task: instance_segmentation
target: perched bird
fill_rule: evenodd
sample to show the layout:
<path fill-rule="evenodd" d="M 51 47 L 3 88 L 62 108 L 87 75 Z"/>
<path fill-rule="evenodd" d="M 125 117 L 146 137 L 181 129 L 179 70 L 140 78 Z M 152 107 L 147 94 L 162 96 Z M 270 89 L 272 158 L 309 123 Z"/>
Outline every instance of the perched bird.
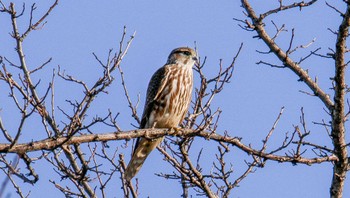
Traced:
<path fill-rule="evenodd" d="M 157 70 L 153 75 L 148 85 L 146 101 L 140 126 L 141 129 L 150 128 L 177 128 L 178 126 L 183 120 L 188 110 L 191 99 L 193 84 L 193 73 L 192 68 L 197 62 L 197 57 L 196 53 L 193 49 L 186 47 L 181 47 L 175 49 L 171 52 L 165 65 Z M 156 146 L 161 143 L 164 137 L 154 139 L 138 138 L 135 147 L 132 157 L 125 171 L 125 178 L 128 182 L 137 174 L 147 157 Z"/>

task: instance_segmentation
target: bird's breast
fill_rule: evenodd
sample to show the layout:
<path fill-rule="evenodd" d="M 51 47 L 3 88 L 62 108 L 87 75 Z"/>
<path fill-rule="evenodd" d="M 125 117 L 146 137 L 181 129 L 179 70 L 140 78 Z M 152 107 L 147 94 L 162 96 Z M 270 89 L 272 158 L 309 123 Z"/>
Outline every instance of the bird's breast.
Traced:
<path fill-rule="evenodd" d="M 151 113 L 148 126 L 159 128 L 164 128 L 177 127 L 182 121 L 188 110 L 189 105 L 191 100 L 192 92 L 193 80 L 193 73 L 191 68 L 189 69 L 185 67 L 180 67 L 178 68 L 171 68 L 169 72 L 166 77 L 165 85 L 162 91 L 158 96 L 152 112 Z"/>

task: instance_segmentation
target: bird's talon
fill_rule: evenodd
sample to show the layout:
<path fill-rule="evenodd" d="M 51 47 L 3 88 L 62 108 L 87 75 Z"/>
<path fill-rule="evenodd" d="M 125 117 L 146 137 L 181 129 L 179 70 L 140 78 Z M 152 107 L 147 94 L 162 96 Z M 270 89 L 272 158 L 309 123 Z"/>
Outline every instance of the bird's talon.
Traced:
<path fill-rule="evenodd" d="M 179 127 L 172 127 L 170 130 L 170 131 L 175 133 L 176 134 L 182 129 Z"/>

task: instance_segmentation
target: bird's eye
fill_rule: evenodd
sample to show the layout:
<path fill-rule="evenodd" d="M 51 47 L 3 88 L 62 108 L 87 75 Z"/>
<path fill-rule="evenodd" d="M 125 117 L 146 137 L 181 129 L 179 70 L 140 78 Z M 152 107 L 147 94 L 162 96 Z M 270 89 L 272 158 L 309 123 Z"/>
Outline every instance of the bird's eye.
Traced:
<path fill-rule="evenodd" d="M 185 56 L 190 56 L 192 54 L 188 51 L 184 51 L 183 54 L 187 55 Z"/>

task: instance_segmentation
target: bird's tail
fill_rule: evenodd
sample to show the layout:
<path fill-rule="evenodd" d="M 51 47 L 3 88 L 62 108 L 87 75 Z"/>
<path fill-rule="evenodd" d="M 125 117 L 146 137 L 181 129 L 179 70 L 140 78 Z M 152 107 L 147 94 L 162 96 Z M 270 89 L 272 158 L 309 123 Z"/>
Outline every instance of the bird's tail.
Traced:
<path fill-rule="evenodd" d="M 138 144 L 130 161 L 125 171 L 124 176 L 126 180 L 126 181 L 130 181 L 138 172 L 141 168 L 144 162 L 147 157 L 151 152 L 164 138 L 165 137 L 160 137 L 162 138 L 153 139 L 151 140 L 143 138 L 140 139 Z"/>

